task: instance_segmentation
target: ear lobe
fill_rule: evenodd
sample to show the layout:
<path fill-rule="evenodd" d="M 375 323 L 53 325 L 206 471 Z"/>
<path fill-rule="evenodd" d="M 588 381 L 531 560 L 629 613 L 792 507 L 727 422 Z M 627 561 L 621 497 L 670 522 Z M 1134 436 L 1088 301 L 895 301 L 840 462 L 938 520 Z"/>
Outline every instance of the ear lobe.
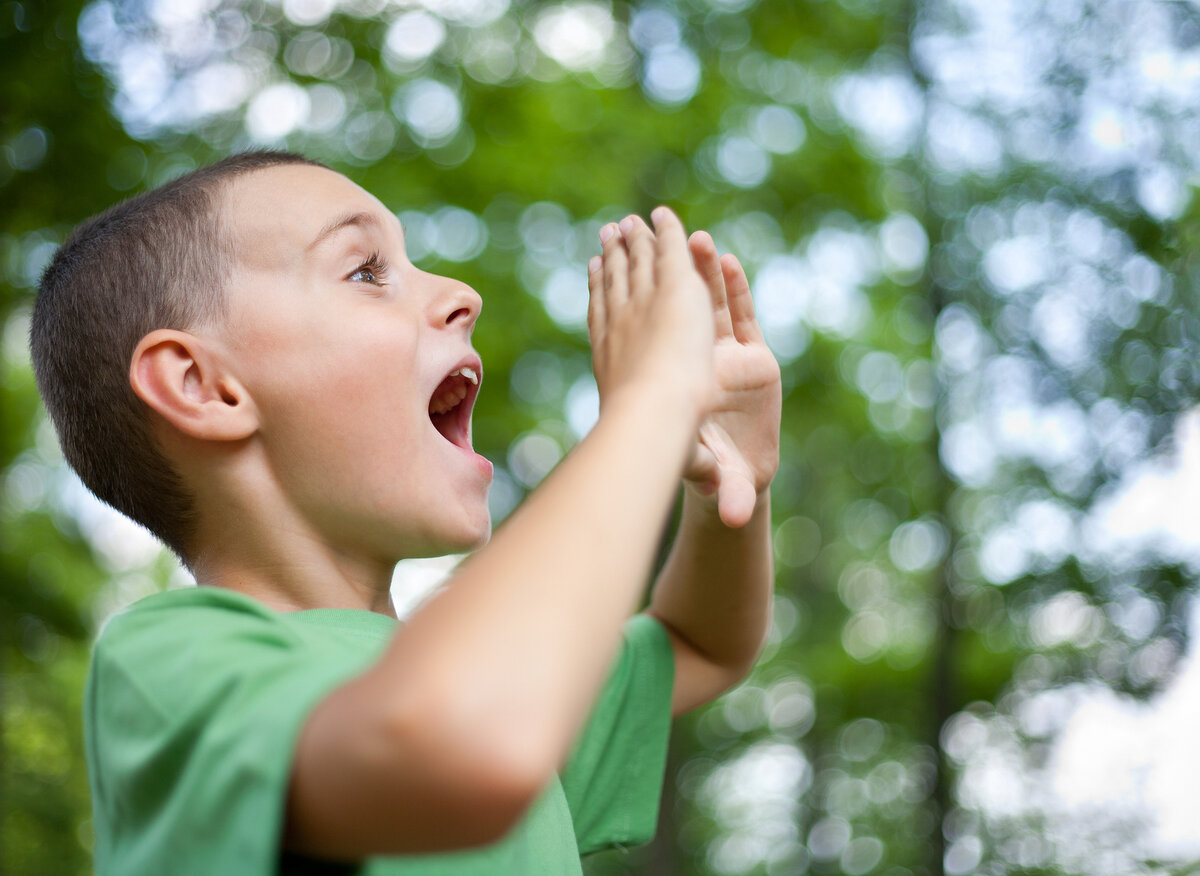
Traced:
<path fill-rule="evenodd" d="M 236 378 L 225 371 L 219 357 L 204 339 L 184 331 L 161 329 L 148 333 L 138 344 L 131 359 L 129 377 L 131 386 L 136 395 L 178 431 L 193 438 L 212 441 L 236 441 L 250 436 L 258 427 L 255 407 L 249 394 Z"/>

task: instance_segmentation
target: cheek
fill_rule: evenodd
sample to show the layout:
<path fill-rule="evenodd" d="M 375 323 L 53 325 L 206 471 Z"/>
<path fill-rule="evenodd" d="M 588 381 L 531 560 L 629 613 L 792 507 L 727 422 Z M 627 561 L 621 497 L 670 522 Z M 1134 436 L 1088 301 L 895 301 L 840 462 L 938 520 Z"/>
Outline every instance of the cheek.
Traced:
<path fill-rule="evenodd" d="M 330 315 L 331 324 L 296 332 L 285 342 L 268 340 L 257 348 L 256 380 L 271 395 L 303 396 L 308 403 L 334 409 L 359 409 L 365 414 L 374 409 L 381 413 L 391 410 L 418 407 L 415 400 L 417 371 L 414 340 L 404 332 L 384 332 L 380 326 L 359 325 L 357 329 L 347 322 L 338 323 L 336 316 Z"/>
<path fill-rule="evenodd" d="M 234 350 L 241 376 L 258 408 L 263 426 L 262 436 L 284 464 L 324 468 L 345 477 L 358 467 L 352 479 L 360 485 L 365 479 L 360 472 L 374 462 L 391 465 L 416 452 L 428 422 L 427 399 L 418 398 L 418 337 L 415 325 L 400 312 L 359 304 L 322 312 L 293 311 L 272 314 L 257 312 L 243 323 L 254 328 L 241 334 Z"/>

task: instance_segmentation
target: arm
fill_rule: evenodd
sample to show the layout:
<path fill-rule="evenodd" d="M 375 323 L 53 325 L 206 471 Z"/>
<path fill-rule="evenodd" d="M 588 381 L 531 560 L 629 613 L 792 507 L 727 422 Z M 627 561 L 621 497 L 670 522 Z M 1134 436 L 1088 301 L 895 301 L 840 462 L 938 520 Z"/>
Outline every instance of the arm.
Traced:
<path fill-rule="evenodd" d="M 680 527 L 668 559 L 656 583 L 648 612 L 662 622 L 670 632 L 677 665 L 671 709 L 676 716 L 709 701 L 744 677 L 760 651 L 769 627 L 773 579 L 769 485 L 777 468 L 781 406 L 780 369 L 762 339 L 745 275 L 734 256 L 718 257 L 710 236 L 698 231 L 689 241 L 694 261 L 709 288 L 714 313 L 714 406 L 699 430 L 699 442 L 688 470 Z"/>
<path fill-rule="evenodd" d="M 405 624 L 374 668 L 338 689 L 314 710 L 298 739 L 289 794 L 287 844 L 296 851 L 336 858 L 463 847 L 497 839 L 515 823 L 565 758 L 599 690 L 618 643 L 621 625 L 635 608 L 698 423 L 708 408 L 712 368 L 712 325 L 703 283 L 691 264 L 682 227 L 668 210 L 657 214 L 657 240 L 644 225 L 623 244 L 617 234 L 608 236 L 602 270 L 592 271 L 589 319 L 599 353 L 597 379 L 606 389 L 603 411 L 595 428 L 480 552 L 466 563 L 447 589 Z"/>
<path fill-rule="evenodd" d="M 762 647 L 769 624 L 773 582 L 769 496 L 764 494 L 756 504 L 750 520 L 744 527 L 732 528 L 722 522 L 710 504 L 688 488 L 685 495 L 680 528 L 666 563 L 656 583 L 648 613 L 664 624 L 670 634 L 676 662 L 675 683 L 672 698 L 672 714 L 677 716 L 706 703 L 738 682 L 748 673 Z"/>

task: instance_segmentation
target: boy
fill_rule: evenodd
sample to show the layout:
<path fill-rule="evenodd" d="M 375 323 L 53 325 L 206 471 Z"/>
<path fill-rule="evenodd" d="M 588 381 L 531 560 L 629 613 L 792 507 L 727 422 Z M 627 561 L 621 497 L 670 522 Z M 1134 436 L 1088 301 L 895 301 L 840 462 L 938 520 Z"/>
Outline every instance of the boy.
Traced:
<path fill-rule="evenodd" d="M 757 329 L 744 272 L 703 233 L 688 240 L 673 213 L 656 209 L 653 229 L 634 216 L 601 230 L 603 254 L 589 264 L 589 324 L 602 411 L 594 429 L 437 596 L 400 626 L 388 598 L 392 567 L 398 559 L 479 548 L 490 536 L 486 498 L 492 466 L 470 446 L 470 413 L 483 370 L 469 343 L 482 301 L 469 286 L 417 270 L 404 256 L 403 230 L 391 212 L 347 178 L 292 154 L 254 153 L 227 159 L 111 209 L 78 228 L 46 271 L 31 327 L 36 374 L 68 459 L 96 494 L 156 532 L 188 564 L 200 587 L 150 596 L 110 622 L 96 645 L 85 707 L 98 874 L 441 873 L 578 874 L 580 852 L 648 839 L 654 827 L 669 718 L 713 698 L 745 674 L 762 644 L 769 617 L 771 562 L 768 492 L 779 454 L 780 374 Z M 646 612 L 625 623 L 636 608 L 680 475 L 686 486 L 681 527 Z"/>

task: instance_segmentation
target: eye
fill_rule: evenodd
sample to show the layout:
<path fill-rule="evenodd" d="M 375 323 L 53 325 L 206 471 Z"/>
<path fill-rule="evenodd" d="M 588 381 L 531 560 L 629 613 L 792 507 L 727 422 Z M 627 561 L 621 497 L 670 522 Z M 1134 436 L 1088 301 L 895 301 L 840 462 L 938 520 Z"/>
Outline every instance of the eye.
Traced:
<path fill-rule="evenodd" d="M 372 254 L 350 273 L 346 279 L 352 282 L 363 282 L 379 286 L 384 285 L 387 276 L 388 266 L 387 262 L 377 252 Z"/>

